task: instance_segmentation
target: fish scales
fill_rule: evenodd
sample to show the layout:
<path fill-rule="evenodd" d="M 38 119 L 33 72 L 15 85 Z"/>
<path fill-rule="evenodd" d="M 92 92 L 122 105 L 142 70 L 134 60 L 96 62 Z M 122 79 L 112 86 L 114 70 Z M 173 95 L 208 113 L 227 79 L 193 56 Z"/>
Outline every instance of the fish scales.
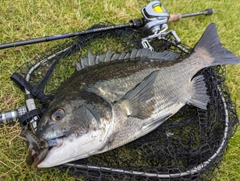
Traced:
<path fill-rule="evenodd" d="M 166 105 L 168 103 L 177 101 L 178 103 L 183 101 L 188 94 L 183 86 L 187 84 L 187 82 L 192 75 L 194 75 L 196 71 L 200 70 L 201 64 L 197 68 L 195 65 L 191 65 L 190 61 L 186 60 L 184 67 L 181 62 L 181 64 L 175 64 L 171 67 L 167 68 L 164 68 L 163 63 L 159 64 L 155 64 L 150 69 L 144 65 L 144 69 L 137 72 L 126 77 L 102 81 L 92 85 L 101 90 L 106 93 L 100 95 L 112 102 L 122 96 L 140 82 L 142 81 L 142 79 L 154 71 L 159 70 L 158 75 L 154 84 L 155 98 L 157 103 L 156 108 L 162 108 L 161 104 L 162 105 Z M 175 77 L 179 75 L 181 73 L 180 81 L 178 78 L 176 81 Z M 134 69 L 129 64 L 127 68 Z M 177 96 L 181 93 L 182 97 Z M 118 70 L 115 69 L 116 75 Z M 185 90 L 186 94 L 182 94 Z M 164 87 L 160 86 L 164 84 Z M 117 94 L 119 96 L 113 96 Z M 106 70 L 106 74 L 108 73 Z M 168 80 L 172 80 L 171 82 Z M 164 98 L 168 98 L 167 100 Z M 140 66 L 142 65 L 137 65 Z"/>
<path fill-rule="evenodd" d="M 141 59 L 136 59 L 133 61 L 127 61 L 127 62 L 120 60 L 121 61 L 110 62 L 94 65 L 81 70 L 74 73 L 70 79 L 69 79 L 60 86 L 57 92 L 57 93 L 62 90 L 67 88 L 68 89 L 75 89 L 76 84 L 77 85 L 81 86 L 81 88 L 87 87 L 97 82 L 105 81 L 109 80 L 116 79 L 123 77 L 126 77 L 135 73 L 139 72 L 144 69 L 157 67 L 170 66 L 179 60 L 174 61 L 170 62 L 162 62 L 164 63 L 159 62 L 151 63 L 150 61 L 148 62 L 141 63 Z"/>
<path fill-rule="evenodd" d="M 181 60 L 170 52 L 165 52 L 161 54 L 144 49 L 126 53 L 114 54 L 108 51 L 105 55 L 94 56 L 88 52 L 88 58 L 82 58 L 83 62 L 77 65 L 78 71 L 74 74 L 60 86 L 53 100 L 39 122 L 36 134 L 38 138 L 50 143 L 49 151 L 40 162 L 34 161 L 35 166 L 37 162 L 39 167 L 50 167 L 58 165 L 108 151 L 128 143 L 154 130 L 170 117 L 179 111 L 184 105 L 189 104 L 197 107 L 201 109 L 207 109 L 209 99 L 203 75 L 196 75 L 198 71 L 206 67 L 217 65 L 230 64 L 236 64 L 240 63 L 240 59 L 222 46 L 218 37 L 215 24 L 211 23 L 207 28 L 203 35 L 196 45 L 191 55 L 186 58 Z M 173 57 L 173 61 L 168 60 Z M 35 157 L 33 152 L 31 156 Z"/>

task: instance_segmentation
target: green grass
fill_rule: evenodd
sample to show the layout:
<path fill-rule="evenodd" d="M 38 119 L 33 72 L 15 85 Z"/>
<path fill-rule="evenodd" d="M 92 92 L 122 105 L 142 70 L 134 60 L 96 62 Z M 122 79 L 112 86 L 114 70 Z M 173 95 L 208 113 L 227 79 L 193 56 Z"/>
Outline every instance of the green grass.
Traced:
<path fill-rule="evenodd" d="M 5 43 L 32 38 L 83 30 L 93 25 L 106 20 L 116 24 L 127 23 L 129 20 L 142 17 L 140 9 L 151 1 L 135 0 L 124 1 L 116 0 L 95 1 L 93 0 L 50 0 L 46 1 L 40 0 L 14 0 L 10 1 L 0 0 L 0 43 Z M 239 13 L 240 5 L 237 0 L 220 1 L 216 0 L 209 1 L 205 0 L 200 1 L 196 0 L 189 1 L 185 0 L 180 1 L 176 0 L 167 1 L 162 0 L 163 4 L 170 13 L 185 13 L 203 10 L 207 8 L 214 8 L 215 12 L 213 16 L 204 17 L 206 16 L 184 19 L 177 23 L 169 24 L 170 28 L 175 30 L 181 38 L 184 43 L 193 46 L 200 37 L 206 26 L 211 22 L 215 22 L 223 45 L 229 49 L 235 54 L 240 57 L 240 32 Z M 55 169 L 36 169 L 28 168 L 25 163 L 26 151 L 26 146 L 19 138 L 20 127 L 17 125 L 0 126 L 0 180 L 75 180 L 77 179 Z M 22 64 L 32 58 L 38 53 L 49 48 L 59 42 L 52 42 L 20 47 L 0 50 L 0 107 L 3 111 L 11 110 L 24 105 L 24 95 L 14 85 L 9 78 L 14 71 Z M 230 142 L 227 151 L 215 180 L 215 181 L 236 180 L 240 179 L 240 148 L 240 131 L 239 128 Z M 236 101 L 238 114 L 240 115 L 240 65 L 227 67 L 227 84 L 231 93 L 233 100 Z"/>

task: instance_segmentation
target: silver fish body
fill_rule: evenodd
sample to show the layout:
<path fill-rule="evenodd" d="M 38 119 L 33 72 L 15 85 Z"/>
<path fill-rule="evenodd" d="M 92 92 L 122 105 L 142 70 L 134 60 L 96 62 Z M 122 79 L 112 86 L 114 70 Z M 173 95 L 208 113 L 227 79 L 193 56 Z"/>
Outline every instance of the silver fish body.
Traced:
<path fill-rule="evenodd" d="M 80 70 L 73 74 L 74 75 L 60 86 L 49 108 L 43 116 L 38 126 L 37 136 L 41 139 L 52 141 L 57 140 L 57 145 L 52 147 L 46 157 L 37 167 L 49 167 L 84 158 L 116 148 L 132 141 L 152 131 L 177 112 L 186 104 L 190 104 L 202 109 L 206 109 L 209 99 L 203 75 L 195 76 L 198 71 L 206 67 L 224 64 L 236 64 L 240 63 L 240 59 L 222 46 L 219 40 L 216 29 L 215 24 L 210 24 L 189 57 L 183 60 L 176 59 L 170 62 L 162 62 L 161 60 L 175 57 L 170 53 L 155 59 L 149 55 L 137 57 L 137 54 L 147 50 L 136 51 L 136 55 L 131 57 L 125 53 L 119 54 L 115 54 L 116 60 L 103 62 L 88 62 L 88 67 L 84 68 L 80 64 Z M 101 60 L 99 57 L 94 60 Z"/>

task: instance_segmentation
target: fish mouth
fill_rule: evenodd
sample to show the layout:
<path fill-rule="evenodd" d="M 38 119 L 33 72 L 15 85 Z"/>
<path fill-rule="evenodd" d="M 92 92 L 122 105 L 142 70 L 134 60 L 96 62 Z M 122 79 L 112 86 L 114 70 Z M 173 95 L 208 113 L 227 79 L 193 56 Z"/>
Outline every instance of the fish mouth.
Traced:
<path fill-rule="evenodd" d="M 48 140 L 46 140 L 42 138 L 38 139 L 36 135 L 30 132 L 26 132 L 25 134 L 24 132 L 23 139 L 27 142 L 28 150 L 28 154 L 26 158 L 26 164 L 32 167 L 37 167 L 45 158 L 51 149 L 55 147 L 58 148 L 62 146 L 63 144 L 63 139 L 65 136 L 55 138 Z"/>
<path fill-rule="evenodd" d="M 27 164 L 33 167 L 37 167 L 45 158 L 52 148 L 56 147 L 57 148 L 61 147 L 63 143 L 63 137 L 58 137 L 60 138 L 56 138 L 49 140 L 40 139 L 41 142 L 40 149 L 36 148 L 32 147 L 34 148 L 29 147 L 28 152 L 28 154 L 26 160 Z"/>

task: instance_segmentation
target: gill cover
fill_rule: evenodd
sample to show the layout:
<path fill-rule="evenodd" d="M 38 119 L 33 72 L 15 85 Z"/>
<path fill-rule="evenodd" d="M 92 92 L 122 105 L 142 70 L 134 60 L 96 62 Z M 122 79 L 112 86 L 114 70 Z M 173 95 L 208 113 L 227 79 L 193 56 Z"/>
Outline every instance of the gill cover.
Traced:
<path fill-rule="evenodd" d="M 93 93 L 85 91 L 78 92 L 78 97 L 73 94 L 71 99 L 67 96 L 60 98 L 64 100 L 55 99 L 50 105 L 49 108 L 45 113 L 39 122 L 38 129 L 36 133 L 38 137 L 48 140 L 57 138 L 62 137 L 66 137 L 70 135 L 74 135 L 79 136 L 84 134 L 92 129 L 98 129 L 99 124 L 100 126 L 101 119 L 111 119 L 111 106 L 106 100 L 99 96 Z"/>

